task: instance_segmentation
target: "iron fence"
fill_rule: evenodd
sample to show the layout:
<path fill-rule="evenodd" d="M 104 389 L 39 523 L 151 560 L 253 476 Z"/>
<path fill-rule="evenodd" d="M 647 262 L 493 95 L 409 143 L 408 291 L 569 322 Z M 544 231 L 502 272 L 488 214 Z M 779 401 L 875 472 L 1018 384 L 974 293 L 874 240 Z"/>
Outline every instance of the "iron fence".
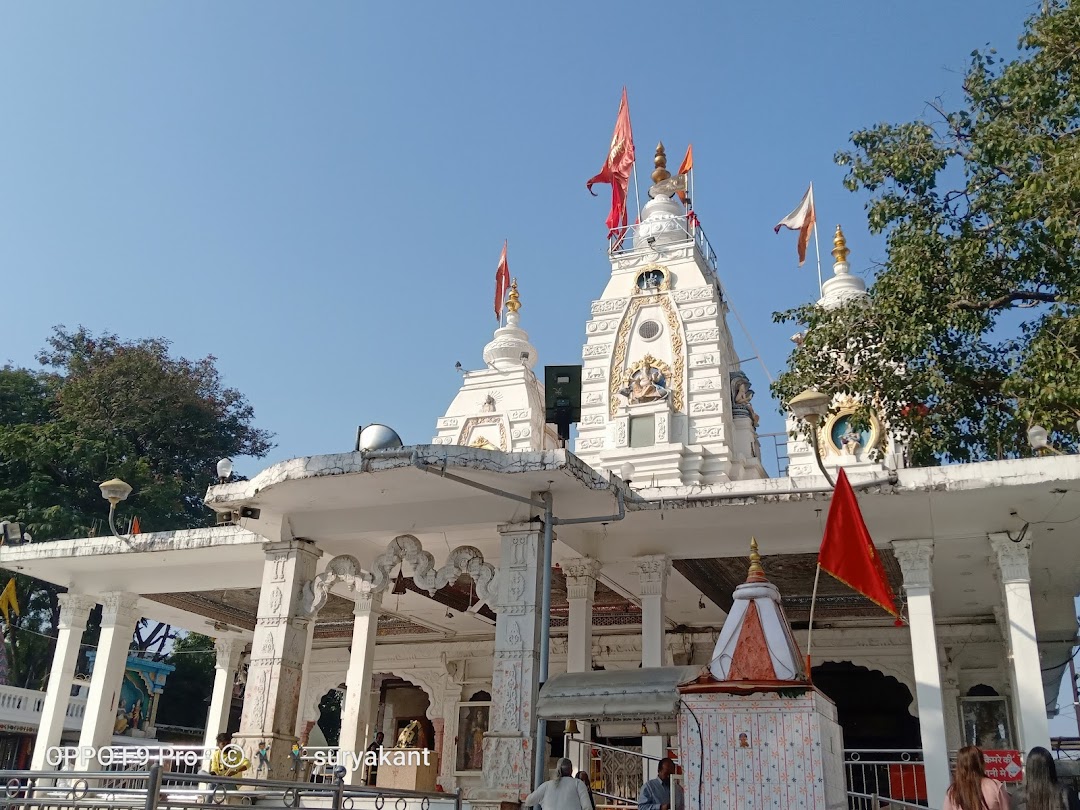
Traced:
<path fill-rule="evenodd" d="M 105 810 L 109 808 L 139 808 L 143 810 L 179 810 L 210 805 L 263 805 L 297 808 L 303 806 L 328 806 L 334 810 L 462 810 L 462 796 L 460 790 L 453 794 L 414 791 L 347 785 L 340 779 L 332 783 L 263 780 L 234 777 L 218 777 L 203 773 L 189 774 L 170 773 L 159 763 L 142 772 L 127 771 L 119 778 L 116 771 L 77 772 L 71 771 L 0 771 L 3 788 L 0 794 L 0 807 L 15 810 L 52 810 L 57 807 L 78 810 Z"/>
<path fill-rule="evenodd" d="M 891 749 L 865 750 L 844 749 L 845 776 L 851 810 L 877 810 L 886 803 L 899 806 L 926 807 L 927 796 L 924 767 L 921 750 Z"/>

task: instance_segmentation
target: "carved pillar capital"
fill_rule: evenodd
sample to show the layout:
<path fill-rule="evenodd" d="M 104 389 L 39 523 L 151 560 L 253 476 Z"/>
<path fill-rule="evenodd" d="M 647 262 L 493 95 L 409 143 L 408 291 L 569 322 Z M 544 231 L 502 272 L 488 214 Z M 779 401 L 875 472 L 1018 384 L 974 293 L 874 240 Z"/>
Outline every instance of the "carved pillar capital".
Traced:
<path fill-rule="evenodd" d="M 382 591 L 370 588 L 358 587 L 355 592 L 354 615 L 358 617 L 366 617 L 373 614 L 377 617 L 381 610 Z"/>
<path fill-rule="evenodd" d="M 652 555 L 635 558 L 636 568 L 639 574 L 640 596 L 664 596 L 666 592 L 666 585 L 671 566 L 670 561 L 665 555 Z"/>
<path fill-rule="evenodd" d="M 238 667 L 241 656 L 247 644 L 246 640 L 238 638 L 219 638 L 215 640 L 216 668 L 234 673 Z"/>
<path fill-rule="evenodd" d="M 932 573 L 933 541 L 928 539 L 916 539 L 914 540 L 895 540 L 891 543 L 895 557 L 902 571 L 905 590 L 910 593 L 912 589 L 923 589 L 932 590 Z"/>
<path fill-rule="evenodd" d="M 1029 561 L 1030 553 L 1030 542 L 1017 543 L 1011 540 L 1007 533 L 993 533 L 988 535 L 993 554 L 991 561 L 996 563 L 1002 584 L 1015 583 L 1030 583 Z"/>
<path fill-rule="evenodd" d="M 57 595 L 60 608 L 59 623 L 59 629 L 85 630 L 90 611 L 97 605 L 96 599 L 81 593 L 68 592 Z"/>
<path fill-rule="evenodd" d="M 101 623 L 101 627 L 119 627 L 127 625 L 135 625 L 140 617 L 137 606 L 138 598 L 136 594 L 124 592 L 109 592 L 102 597 L 101 603 L 103 607 Z"/>
<path fill-rule="evenodd" d="M 567 595 L 568 599 L 591 599 L 595 596 L 596 579 L 602 567 L 599 561 L 591 558 L 577 558 L 565 561 L 561 565 L 566 579 Z"/>

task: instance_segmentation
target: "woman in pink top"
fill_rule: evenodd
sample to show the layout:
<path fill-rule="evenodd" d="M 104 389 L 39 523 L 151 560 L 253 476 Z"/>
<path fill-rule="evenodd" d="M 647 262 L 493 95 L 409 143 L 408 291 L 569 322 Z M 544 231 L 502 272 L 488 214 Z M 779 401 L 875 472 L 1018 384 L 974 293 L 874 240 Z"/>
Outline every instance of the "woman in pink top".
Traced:
<path fill-rule="evenodd" d="M 1002 784 L 985 776 L 985 765 L 982 751 L 974 746 L 963 747 L 958 753 L 953 781 L 946 794 L 943 810 L 1009 810 L 1009 801 L 1008 796 Z"/>

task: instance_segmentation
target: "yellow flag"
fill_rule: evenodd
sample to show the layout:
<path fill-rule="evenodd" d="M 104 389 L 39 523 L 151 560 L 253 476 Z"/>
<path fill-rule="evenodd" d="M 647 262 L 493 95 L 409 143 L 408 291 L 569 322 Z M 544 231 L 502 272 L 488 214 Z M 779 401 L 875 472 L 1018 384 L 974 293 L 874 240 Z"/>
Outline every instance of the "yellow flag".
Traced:
<path fill-rule="evenodd" d="M 17 601 L 14 578 L 11 578 L 0 595 L 0 612 L 2 612 L 5 622 L 10 624 L 9 611 L 13 609 L 17 617 L 21 615 L 19 606 Z"/>

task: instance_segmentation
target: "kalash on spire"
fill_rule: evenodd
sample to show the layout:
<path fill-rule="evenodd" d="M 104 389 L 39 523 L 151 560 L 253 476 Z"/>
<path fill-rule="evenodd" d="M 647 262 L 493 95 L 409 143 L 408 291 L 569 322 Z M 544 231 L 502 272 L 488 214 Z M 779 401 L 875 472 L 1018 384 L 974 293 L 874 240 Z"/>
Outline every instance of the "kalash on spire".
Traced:
<path fill-rule="evenodd" d="M 608 219 L 610 275 L 599 298 L 592 303 L 583 350 L 582 413 L 574 453 L 595 469 L 615 472 L 638 488 L 700 486 L 765 476 L 757 434 L 758 416 L 751 402 L 755 393 L 740 365 L 726 320 L 728 308 L 721 285 L 719 263 L 691 207 L 692 153 L 689 149 L 677 176 L 668 171 L 666 149 L 661 141 L 655 151 L 648 198 L 635 225 L 611 225 L 626 220 L 617 206 L 625 203 L 630 167 L 612 164 L 612 154 L 621 159 L 634 148 L 610 150 L 604 170 L 589 182 L 624 183 L 613 191 L 613 209 Z M 613 142 L 630 136 L 629 116 L 624 96 Z"/>

